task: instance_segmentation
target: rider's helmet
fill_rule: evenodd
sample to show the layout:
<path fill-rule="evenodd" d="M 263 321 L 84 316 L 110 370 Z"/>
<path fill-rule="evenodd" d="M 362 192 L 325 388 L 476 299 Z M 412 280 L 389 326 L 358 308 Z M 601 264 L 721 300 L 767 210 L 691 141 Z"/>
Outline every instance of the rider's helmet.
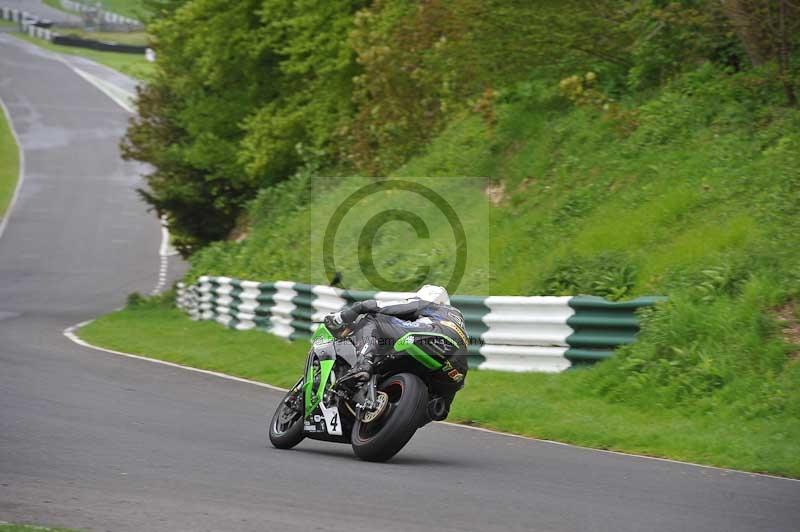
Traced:
<path fill-rule="evenodd" d="M 417 291 L 416 295 L 419 299 L 443 305 L 450 305 L 450 300 L 447 290 L 443 287 L 435 285 L 424 285 Z"/>

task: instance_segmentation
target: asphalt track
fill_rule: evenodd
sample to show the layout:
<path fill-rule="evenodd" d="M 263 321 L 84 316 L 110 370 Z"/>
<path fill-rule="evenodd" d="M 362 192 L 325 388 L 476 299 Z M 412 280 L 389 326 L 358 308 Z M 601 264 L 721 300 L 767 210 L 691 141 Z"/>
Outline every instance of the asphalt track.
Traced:
<path fill-rule="evenodd" d="M 800 482 L 600 452 L 441 425 L 424 428 L 392 463 L 373 464 L 356 461 L 347 446 L 306 442 L 290 452 L 266 447 L 265 420 L 281 394 L 256 386 L 104 353 L 74 345 L 61 334 L 64 328 L 120 306 L 129 291 L 149 291 L 157 279 L 159 226 L 133 193 L 141 168 L 119 160 L 117 141 L 127 121 L 126 113 L 62 62 L 0 34 L 0 97 L 8 108 L 25 153 L 25 180 L 0 245 L 0 520 L 118 531 L 283 530 L 410 531 L 427 530 L 634 531 L 796 531 L 800 526 Z"/>
<path fill-rule="evenodd" d="M 0 7 L 5 7 L 27 12 L 32 15 L 58 23 L 79 23 L 82 19 L 80 15 L 75 14 L 71 14 L 44 4 L 42 0 L 1 0 Z"/>

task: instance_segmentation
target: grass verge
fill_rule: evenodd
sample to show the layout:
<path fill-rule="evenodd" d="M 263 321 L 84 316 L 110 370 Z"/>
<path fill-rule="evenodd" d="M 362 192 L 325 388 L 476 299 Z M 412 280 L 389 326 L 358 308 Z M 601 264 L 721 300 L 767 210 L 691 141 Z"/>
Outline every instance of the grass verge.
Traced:
<path fill-rule="evenodd" d="M 107 348 L 147 356 L 180 364 L 226 373 L 287 388 L 296 381 L 301 373 L 307 349 L 304 343 L 289 343 L 278 337 L 257 331 L 235 331 L 224 328 L 213 322 L 192 322 L 180 310 L 146 302 L 102 317 L 78 331 L 79 336 L 90 343 Z"/>
<path fill-rule="evenodd" d="M 141 20 L 146 16 L 148 11 L 142 0 L 103 0 L 103 7 L 109 11 L 136 19 Z"/>
<path fill-rule="evenodd" d="M 6 116 L 4 111 L 0 110 L 0 218 L 4 217 L 12 199 L 16 188 L 19 175 L 19 148 L 10 129 L 10 117 Z"/>
<path fill-rule="evenodd" d="M 136 79 L 147 80 L 152 74 L 154 70 L 154 65 L 146 60 L 144 55 L 100 51 L 52 44 L 45 40 L 33 38 L 27 35 L 19 33 L 9 33 L 17 37 L 47 50 L 59 53 L 83 57 L 104 65 Z"/>
<path fill-rule="evenodd" d="M 52 528 L 40 526 L 5 523 L 0 523 L 0 532 L 76 532 L 72 529 L 56 528 Z"/>
<path fill-rule="evenodd" d="M 104 10 L 137 19 L 141 19 L 143 15 L 146 11 L 140 0 L 106 0 L 101 3 Z M 54 8 L 67 13 L 74 14 L 79 12 L 69 10 L 62 7 L 60 0 L 44 0 L 44 3 Z"/>
<path fill-rule="evenodd" d="M 591 392 L 590 382 L 595 370 L 580 370 L 554 375 L 474 371 L 469 374 L 467 385 L 454 404 L 450 420 L 530 436 L 597 448 L 637 453 L 736 469 L 795 477 L 800 477 L 800 425 L 775 418 L 737 418 L 719 415 L 691 415 L 663 406 L 622 404 Z M 292 385 L 300 375 L 308 345 L 303 342 L 290 343 L 271 335 L 255 331 L 232 331 L 212 322 L 193 322 L 163 300 L 148 301 L 102 317 L 79 331 L 79 337 L 95 345 L 238 376 L 285 387 Z"/>
<path fill-rule="evenodd" d="M 65 9 L 61 4 L 60 0 L 43 0 L 43 3 L 53 8 L 63 12 L 72 14 L 77 12 Z"/>

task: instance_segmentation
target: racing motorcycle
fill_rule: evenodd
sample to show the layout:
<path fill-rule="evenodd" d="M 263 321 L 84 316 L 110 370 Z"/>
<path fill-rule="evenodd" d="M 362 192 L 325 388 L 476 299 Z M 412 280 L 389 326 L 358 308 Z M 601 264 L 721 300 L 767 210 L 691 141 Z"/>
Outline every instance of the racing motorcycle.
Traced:
<path fill-rule="evenodd" d="M 394 343 L 393 350 L 375 362 L 372 378 L 364 382 L 340 381 L 341 377 L 357 362 L 357 347 L 347 329 L 336 337 L 322 323 L 312 336 L 312 345 L 307 358 L 304 374 L 278 404 L 269 425 L 269 440 L 277 449 L 293 448 L 305 438 L 351 444 L 355 455 L 362 460 L 380 462 L 389 460 L 405 446 L 419 428 L 433 420 L 443 420 L 447 415 L 447 404 L 437 393 L 433 373 L 449 369 L 450 362 L 427 354 L 419 345 L 424 342 L 457 344 L 445 335 L 427 332 L 407 333 Z"/>

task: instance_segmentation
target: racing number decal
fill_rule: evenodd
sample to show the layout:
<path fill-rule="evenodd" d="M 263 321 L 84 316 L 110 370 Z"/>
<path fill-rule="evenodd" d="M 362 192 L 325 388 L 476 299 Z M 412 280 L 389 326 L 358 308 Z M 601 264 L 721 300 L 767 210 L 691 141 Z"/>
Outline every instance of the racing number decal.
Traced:
<path fill-rule="evenodd" d="M 325 422 L 325 428 L 329 435 L 343 435 L 339 415 L 338 408 L 334 407 L 327 407 L 324 403 L 320 403 L 319 406 L 324 416 Z"/>

